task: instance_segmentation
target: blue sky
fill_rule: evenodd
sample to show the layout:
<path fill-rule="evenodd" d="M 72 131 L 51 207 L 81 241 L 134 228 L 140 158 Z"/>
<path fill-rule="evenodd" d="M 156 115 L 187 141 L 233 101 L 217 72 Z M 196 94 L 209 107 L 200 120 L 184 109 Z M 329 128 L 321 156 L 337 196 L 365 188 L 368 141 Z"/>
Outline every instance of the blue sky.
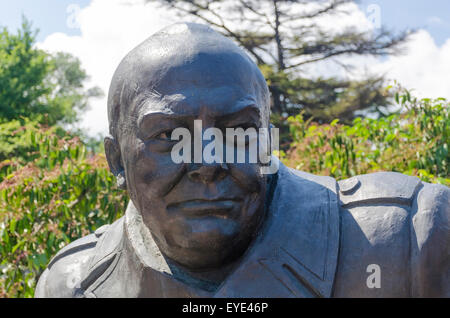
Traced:
<path fill-rule="evenodd" d="M 438 45 L 443 44 L 446 39 L 450 38 L 450 0 L 363 0 L 358 4 L 364 12 L 370 4 L 379 4 L 381 11 L 381 23 L 395 30 L 401 30 L 407 28 L 421 28 L 427 30 L 432 36 Z M 42 41 L 47 36 L 55 32 L 61 32 L 71 35 L 77 35 L 80 31 L 77 29 L 67 27 L 66 22 L 69 14 L 66 10 L 70 4 L 76 4 L 83 8 L 89 4 L 92 0 L 81 0 L 79 1 L 71 0 L 0 0 L 0 25 L 5 26 L 13 30 L 20 26 L 22 13 L 33 22 L 34 26 L 41 30 L 37 40 Z"/>
<path fill-rule="evenodd" d="M 22 14 L 32 21 L 34 27 L 41 29 L 37 39 L 39 47 L 50 52 L 67 51 L 80 59 L 83 67 L 91 77 L 89 85 L 98 86 L 105 92 L 105 97 L 91 102 L 91 109 L 83 114 L 83 120 L 79 127 L 94 135 L 107 133 L 106 97 L 113 72 L 125 54 L 146 38 L 163 27 L 180 20 L 172 13 L 161 9 L 153 3 L 145 4 L 139 0 L 0 0 L 0 26 L 6 26 L 10 31 L 14 31 L 20 26 Z M 389 80 L 396 80 L 406 87 L 414 90 L 419 97 L 450 97 L 450 0 L 361 0 L 358 5 L 348 5 L 350 14 L 341 17 L 325 18 L 324 25 L 330 30 L 335 30 L 341 27 L 373 28 L 373 8 L 379 11 L 380 24 L 397 31 L 411 28 L 419 30 L 407 44 L 406 53 L 402 56 L 390 56 L 382 59 L 371 57 L 349 57 L 338 62 L 350 62 L 359 73 L 385 74 Z M 343 73 L 338 64 L 332 61 L 320 63 L 302 71 L 312 77 L 321 76 L 358 76 Z M 78 13 L 78 24 L 74 26 L 75 8 Z M 133 1 L 133 6 L 127 3 Z"/>
<path fill-rule="evenodd" d="M 417 29 L 425 29 L 430 33 L 438 45 L 442 45 L 446 39 L 450 38 L 450 0 L 364 0 L 360 2 L 360 7 L 365 11 L 370 4 L 379 4 L 381 11 L 381 23 L 388 27 L 398 31 L 406 28 Z"/>
<path fill-rule="evenodd" d="M 9 28 L 7 29 L 14 30 L 20 26 L 22 19 L 22 14 L 24 14 L 27 18 L 33 22 L 33 26 L 39 28 L 40 32 L 38 36 L 38 41 L 42 41 L 47 36 L 55 32 L 63 32 L 69 35 L 74 35 L 79 34 L 79 29 L 69 28 L 66 23 L 68 16 L 67 9 L 70 4 L 78 4 L 81 8 L 89 4 L 91 0 L 84 0 L 80 1 L 68 0 L 0 0 L 0 26 L 5 26 Z"/>

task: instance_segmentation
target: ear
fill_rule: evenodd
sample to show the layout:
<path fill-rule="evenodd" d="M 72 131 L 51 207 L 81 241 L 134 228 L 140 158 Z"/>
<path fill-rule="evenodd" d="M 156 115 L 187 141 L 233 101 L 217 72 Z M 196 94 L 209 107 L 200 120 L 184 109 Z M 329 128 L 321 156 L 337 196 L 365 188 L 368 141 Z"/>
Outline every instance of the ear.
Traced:
<path fill-rule="evenodd" d="M 117 180 L 117 184 L 120 189 L 126 189 L 126 183 L 124 169 L 121 156 L 120 147 L 116 140 L 111 136 L 106 136 L 104 140 L 104 145 L 106 157 L 109 167 L 112 173 L 116 176 Z"/>

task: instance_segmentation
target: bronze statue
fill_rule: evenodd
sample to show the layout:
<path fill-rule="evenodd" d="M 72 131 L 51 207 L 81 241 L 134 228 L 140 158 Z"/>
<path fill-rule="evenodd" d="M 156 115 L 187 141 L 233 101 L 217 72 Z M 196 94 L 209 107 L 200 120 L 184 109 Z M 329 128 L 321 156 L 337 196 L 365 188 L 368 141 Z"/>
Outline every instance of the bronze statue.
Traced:
<path fill-rule="evenodd" d="M 450 297 L 450 188 L 426 183 L 414 177 L 391 172 L 383 172 L 358 176 L 338 182 L 330 177 L 317 176 L 285 167 L 281 162 L 277 173 L 265 175 L 260 170 L 261 163 L 223 163 L 216 162 L 174 163 L 170 155 L 175 142 L 169 135 L 180 126 L 192 132 L 194 120 L 201 120 L 204 128 L 254 127 L 269 128 L 269 92 L 262 74 L 242 49 L 207 26 L 181 22 L 158 32 L 129 53 L 120 64 L 113 78 L 108 99 L 109 136 L 105 138 L 105 149 L 109 165 L 120 187 L 128 190 L 130 202 L 124 217 L 64 247 L 51 261 L 39 280 L 36 292 L 38 297 Z"/>

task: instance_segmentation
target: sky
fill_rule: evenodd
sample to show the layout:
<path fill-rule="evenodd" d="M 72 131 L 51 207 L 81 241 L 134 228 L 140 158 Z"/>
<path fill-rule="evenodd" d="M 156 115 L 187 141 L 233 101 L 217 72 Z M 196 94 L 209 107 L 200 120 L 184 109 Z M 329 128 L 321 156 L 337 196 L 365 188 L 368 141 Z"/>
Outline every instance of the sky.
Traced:
<path fill-rule="evenodd" d="M 20 26 L 23 14 L 40 30 L 37 39 L 37 46 L 50 52 L 66 51 L 78 57 L 90 77 L 89 86 L 98 86 L 104 91 L 105 97 L 92 101 L 90 110 L 84 113 L 79 127 L 83 129 L 91 136 L 107 134 L 106 98 L 113 73 L 120 61 L 129 51 L 156 31 L 179 20 L 174 14 L 160 8 L 154 4 L 144 4 L 144 0 L 16 0 L 12 1 L 0 0 L 0 25 L 14 31 Z M 354 73 L 348 74 L 334 63 L 326 62 L 312 66 L 305 71 L 312 76 L 340 75 L 350 77 L 357 77 L 366 73 L 385 74 L 390 79 L 396 79 L 403 85 L 414 90 L 419 97 L 443 97 L 450 98 L 450 0 L 362 0 L 358 3 L 349 7 L 351 14 L 335 21 L 326 20 L 323 22 L 331 28 L 338 28 L 344 25 L 353 25 L 358 28 L 377 28 L 380 24 L 394 31 L 413 29 L 417 31 L 406 46 L 407 54 L 379 59 L 371 57 L 345 58 L 341 61 L 351 62 L 355 67 Z"/>

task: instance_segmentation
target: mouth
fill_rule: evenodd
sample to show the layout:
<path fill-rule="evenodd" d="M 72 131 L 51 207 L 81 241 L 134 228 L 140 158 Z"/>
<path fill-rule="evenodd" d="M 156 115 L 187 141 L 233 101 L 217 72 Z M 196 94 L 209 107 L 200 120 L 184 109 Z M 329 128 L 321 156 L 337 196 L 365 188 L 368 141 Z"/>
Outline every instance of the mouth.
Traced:
<path fill-rule="evenodd" d="M 212 200 L 194 199 L 196 200 L 191 200 L 170 204 L 166 207 L 169 213 L 181 213 L 185 216 L 197 218 L 201 217 L 210 216 L 215 216 L 221 218 L 232 218 L 238 209 L 242 200 L 238 199 L 216 199 Z"/>

